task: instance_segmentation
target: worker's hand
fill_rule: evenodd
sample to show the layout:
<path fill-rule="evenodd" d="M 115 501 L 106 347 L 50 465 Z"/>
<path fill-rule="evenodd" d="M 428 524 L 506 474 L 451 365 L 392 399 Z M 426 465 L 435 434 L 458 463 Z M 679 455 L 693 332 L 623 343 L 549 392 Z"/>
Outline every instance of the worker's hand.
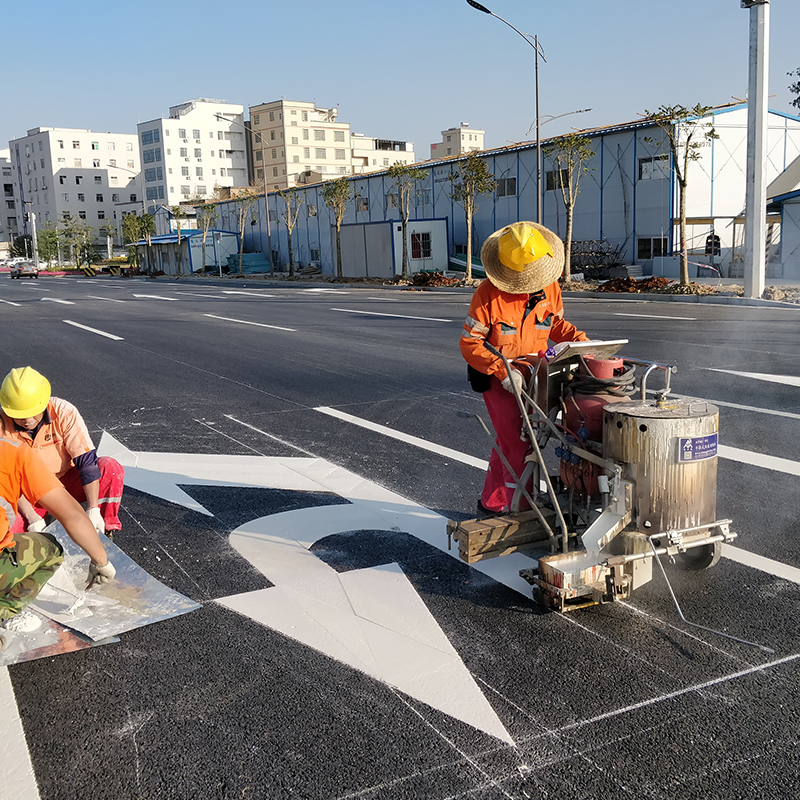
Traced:
<path fill-rule="evenodd" d="M 27 524 L 27 532 L 35 532 L 39 533 L 44 531 L 46 527 L 46 523 L 44 518 L 37 518 L 37 520 Z"/>
<path fill-rule="evenodd" d="M 518 370 L 512 368 L 505 378 L 502 381 L 502 387 L 514 395 L 514 387 L 516 387 L 518 393 L 524 390 L 524 379 L 522 373 Z"/>
<path fill-rule="evenodd" d="M 96 584 L 104 584 L 109 582 L 116 576 L 116 570 L 109 560 L 107 563 L 101 566 L 90 562 L 88 577 L 87 590 Z"/>
<path fill-rule="evenodd" d="M 105 533 L 105 524 L 101 513 L 99 507 L 92 507 L 87 510 L 87 514 L 98 534 L 102 534 Z"/>

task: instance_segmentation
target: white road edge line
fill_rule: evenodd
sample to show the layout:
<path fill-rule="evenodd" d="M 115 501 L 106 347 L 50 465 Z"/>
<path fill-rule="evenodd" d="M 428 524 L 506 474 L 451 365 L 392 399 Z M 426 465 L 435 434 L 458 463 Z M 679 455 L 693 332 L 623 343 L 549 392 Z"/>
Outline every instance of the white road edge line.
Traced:
<path fill-rule="evenodd" d="M 123 341 L 123 338 L 100 330 L 83 325 L 79 323 L 69 320 L 61 320 L 65 323 L 78 328 L 109 338 L 116 341 Z"/>
<path fill-rule="evenodd" d="M 2 787 L 2 797 L 17 800 L 39 800 L 40 796 L 31 761 L 8 668 L 0 668 L 0 717 L 3 721 L 3 733 L 2 756 L 0 760 L 0 787 Z"/>
<path fill-rule="evenodd" d="M 448 323 L 453 321 L 449 319 L 432 318 L 416 316 L 393 314 L 379 312 L 337 308 L 332 308 L 329 310 L 340 312 L 368 315 L 392 317 L 428 321 L 435 321 Z"/>
<path fill-rule="evenodd" d="M 389 437 L 485 471 L 489 462 L 428 441 L 329 407 L 315 407 L 316 411 Z M 736 562 L 781 578 L 800 584 L 800 570 L 790 566 L 729 545 L 723 545 L 723 555 Z M 719 456 L 744 463 L 784 472 L 795 475 L 800 475 L 800 464 L 787 460 L 720 445 Z"/>
<path fill-rule="evenodd" d="M 219 316 L 211 314 L 205 314 L 204 316 L 216 319 L 238 323 L 242 324 L 258 326 L 278 330 L 292 332 L 296 332 L 296 329 L 294 329 L 261 323 Z"/>
<path fill-rule="evenodd" d="M 619 312 L 615 312 L 611 315 L 618 316 L 663 319 L 673 320 L 696 321 L 696 318 L 649 314 L 640 314 Z"/>

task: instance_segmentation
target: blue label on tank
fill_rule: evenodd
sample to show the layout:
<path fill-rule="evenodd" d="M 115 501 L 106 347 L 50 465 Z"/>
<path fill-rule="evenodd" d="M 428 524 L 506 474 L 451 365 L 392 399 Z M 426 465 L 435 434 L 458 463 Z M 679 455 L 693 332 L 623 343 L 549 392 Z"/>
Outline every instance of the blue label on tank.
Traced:
<path fill-rule="evenodd" d="M 686 462 L 699 461 L 717 456 L 718 442 L 718 434 L 706 435 L 708 436 L 679 438 L 678 443 L 678 462 Z"/>

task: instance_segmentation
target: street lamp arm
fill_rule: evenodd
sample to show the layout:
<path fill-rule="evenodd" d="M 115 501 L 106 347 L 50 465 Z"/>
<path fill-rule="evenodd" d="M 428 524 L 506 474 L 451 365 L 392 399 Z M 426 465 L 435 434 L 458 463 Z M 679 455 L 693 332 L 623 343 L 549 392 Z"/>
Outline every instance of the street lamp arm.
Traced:
<path fill-rule="evenodd" d="M 518 29 L 512 24 L 503 18 L 489 10 L 489 9 L 474 0 L 467 0 L 468 4 L 475 9 L 492 16 L 498 19 L 511 28 L 526 41 L 526 43 L 536 50 L 542 60 L 546 62 L 546 59 L 540 45 L 536 42 L 531 41 L 530 37 Z"/>
<path fill-rule="evenodd" d="M 550 118 L 540 121 L 540 127 L 556 119 L 571 115 L 588 112 L 592 110 L 591 108 L 588 108 L 567 112 L 557 115 L 546 115 Z M 531 125 L 526 133 L 526 137 L 536 126 L 536 120 Z"/>

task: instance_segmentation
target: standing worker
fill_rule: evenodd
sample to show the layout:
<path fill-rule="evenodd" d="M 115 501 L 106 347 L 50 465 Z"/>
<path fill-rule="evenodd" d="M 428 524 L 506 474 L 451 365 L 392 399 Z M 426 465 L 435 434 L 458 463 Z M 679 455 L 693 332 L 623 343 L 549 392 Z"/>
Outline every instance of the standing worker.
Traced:
<path fill-rule="evenodd" d="M 0 438 L 0 624 L 4 627 L 28 605 L 57 570 L 63 561 L 63 550 L 55 538 L 49 534 L 36 532 L 11 533 L 17 510 L 17 499 L 23 494 L 52 515 L 62 524 L 70 537 L 84 550 L 91 560 L 88 576 L 88 585 L 106 583 L 115 577 L 115 568 L 108 560 L 98 534 L 86 513 L 34 451 L 21 443 Z M 0 635 L 0 651 L 6 641 Z"/>
<path fill-rule="evenodd" d="M 501 450 L 517 476 L 521 475 L 529 445 L 520 438 L 522 418 L 513 388 L 524 389 L 525 377 L 516 367 L 508 373 L 501 359 L 485 348 L 484 342 L 491 344 L 509 360 L 548 349 L 548 342 L 588 341 L 588 336 L 564 319 L 561 291 L 557 282 L 563 271 L 564 251 L 562 242 L 553 232 L 533 222 L 517 222 L 493 233 L 484 243 L 480 255 L 488 279 L 480 284 L 473 296 L 460 341 L 461 352 L 468 365 L 468 378 L 474 391 L 481 391 L 496 434 L 496 447 L 492 450 L 484 486 L 478 505 L 478 517 L 508 512 L 516 484 L 497 452 L 497 447 Z"/>
<path fill-rule="evenodd" d="M 108 457 L 98 457 L 84 420 L 75 406 L 64 400 L 51 396 L 51 387 L 47 379 L 31 367 L 14 368 L 6 375 L 0 387 L 0 436 L 34 449 L 51 471 L 78 502 L 87 504 L 87 513 L 98 533 L 105 533 L 111 538 L 121 527 L 118 514 L 123 488 L 124 469 L 116 460 Z M 33 505 L 24 497 L 19 497 L 19 514 L 12 529 L 13 534 L 26 530 L 37 532 L 43 530 L 45 509 Z"/>

